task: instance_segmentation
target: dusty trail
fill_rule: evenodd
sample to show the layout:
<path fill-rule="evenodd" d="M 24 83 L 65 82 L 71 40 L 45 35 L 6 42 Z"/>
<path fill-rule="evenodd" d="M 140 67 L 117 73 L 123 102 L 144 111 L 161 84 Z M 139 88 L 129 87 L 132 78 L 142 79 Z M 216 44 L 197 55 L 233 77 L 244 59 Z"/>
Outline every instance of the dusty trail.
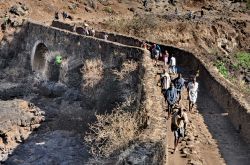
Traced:
<path fill-rule="evenodd" d="M 180 150 L 176 151 L 175 154 L 172 154 L 174 147 L 174 137 L 173 132 L 171 132 L 170 128 L 171 122 L 170 118 L 167 123 L 168 127 L 169 128 L 167 133 L 168 141 L 168 155 L 169 153 L 168 164 L 171 165 L 182 165 L 187 164 L 188 161 L 184 154 L 182 154 Z M 179 149 L 185 147 L 181 144 L 180 143 L 178 147 Z"/>
<path fill-rule="evenodd" d="M 226 113 L 220 107 L 211 96 L 209 96 L 206 90 L 200 82 L 197 105 L 194 109 L 194 113 L 187 112 L 190 122 L 188 126 L 186 136 L 180 143 L 177 151 L 173 155 L 174 140 L 174 136 L 170 129 L 171 119 L 167 120 L 168 158 L 168 164 L 171 165 L 199 164 L 210 165 L 218 164 L 219 165 L 225 164 L 232 165 L 250 165 L 250 147 L 245 143 L 231 123 Z M 187 90 L 185 89 L 182 94 L 182 99 L 181 104 L 188 110 Z"/>

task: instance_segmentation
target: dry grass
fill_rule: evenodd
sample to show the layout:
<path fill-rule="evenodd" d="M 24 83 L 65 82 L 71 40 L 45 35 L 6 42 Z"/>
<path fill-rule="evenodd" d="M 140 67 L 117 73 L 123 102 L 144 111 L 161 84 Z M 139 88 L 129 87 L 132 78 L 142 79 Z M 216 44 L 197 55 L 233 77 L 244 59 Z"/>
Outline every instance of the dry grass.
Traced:
<path fill-rule="evenodd" d="M 95 157 L 107 157 L 120 149 L 125 148 L 129 145 L 129 143 L 135 139 L 137 135 L 138 131 L 138 126 L 136 118 L 135 113 L 127 111 L 132 109 L 132 104 L 134 100 L 130 98 L 121 105 L 114 109 L 111 114 L 101 115 L 96 115 L 97 120 L 94 124 L 90 125 L 91 132 L 85 133 L 87 134 L 84 139 L 87 144 L 90 148 L 90 153 Z"/>
<path fill-rule="evenodd" d="M 113 17 L 108 20 L 105 22 L 104 23 L 107 28 L 119 32 L 123 32 L 127 33 L 131 35 L 134 35 L 138 37 L 145 37 L 150 33 L 152 33 L 152 29 L 158 29 L 160 24 L 159 20 L 155 15 L 149 14 L 147 15 L 139 16 L 135 16 L 131 19 L 120 19 L 116 17 Z"/>
<path fill-rule="evenodd" d="M 81 71 L 83 78 L 84 81 L 83 88 L 88 87 L 93 87 L 98 84 L 103 77 L 104 71 L 104 66 L 102 60 L 98 58 L 99 59 L 93 59 L 87 60 L 84 62 L 84 66 L 82 67 Z"/>
<path fill-rule="evenodd" d="M 125 61 L 122 65 L 121 71 L 115 70 L 112 72 L 121 80 L 125 78 L 125 77 L 129 75 L 129 73 L 133 72 L 133 71 L 137 70 L 138 64 L 138 63 L 132 60 L 128 60 L 130 61 Z"/>
<path fill-rule="evenodd" d="M 243 93 L 247 95 L 249 95 L 250 91 L 250 85 L 248 84 L 243 80 L 239 80 L 236 82 L 237 81 L 233 82 L 238 85 L 237 86 L 242 92 Z"/>
<path fill-rule="evenodd" d="M 177 27 L 177 31 L 180 33 L 185 32 L 186 28 L 187 28 L 186 24 L 181 22 L 182 23 L 178 23 Z"/>

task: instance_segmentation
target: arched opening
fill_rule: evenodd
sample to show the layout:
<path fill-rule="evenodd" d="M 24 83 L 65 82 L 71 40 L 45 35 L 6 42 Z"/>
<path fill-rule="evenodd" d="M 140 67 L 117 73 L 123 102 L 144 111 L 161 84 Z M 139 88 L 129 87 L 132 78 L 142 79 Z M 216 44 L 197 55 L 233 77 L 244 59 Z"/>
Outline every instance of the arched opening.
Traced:
<path fill-rule="evenodd" d="M 41 76 L 47 80 L 54 81 L 58 81 L 59 79 L 60 71 L 60 67 L 54 64 L 53 54 L 49 51 L 46 45 L 40 41 L 37 41 L 34 45 L 33 49 L 32 50 L 31 59 L 32 71 L 36 71 L 35 72 L 40 74 Z"/>
<path fill-rule="evenodd" d="M 48 51 L 48 48 L 44 45 L 46 44 L 41 43 L 37 43 L 37 45 L 36 43 L 33 49 L 32 58 L 32 69 L 33 71 L 37 71 L 39 72 L 44 71 L 46 63 L 46 59 L 45 56 Z"/>

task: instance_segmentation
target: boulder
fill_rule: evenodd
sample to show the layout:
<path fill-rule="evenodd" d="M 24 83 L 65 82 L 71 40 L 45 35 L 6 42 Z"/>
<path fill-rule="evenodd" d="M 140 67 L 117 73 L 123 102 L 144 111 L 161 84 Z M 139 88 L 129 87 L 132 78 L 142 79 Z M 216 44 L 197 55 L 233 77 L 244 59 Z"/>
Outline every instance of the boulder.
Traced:
<path fill-rule="evenodd" d="M 244 78 L 245 82 L 250 83 L 250 75 L 246 75 Z"/>
<path fill-rule="evenodd" d="M 102 5 L 107 6 L 111 4 L 112 3 L 108 0 L 99 0 L 99 1 Z"/>
<path fill-rule="evenodd" d="M 190 160 L 189 164 L 194 165 L 203 165 L 203 163 L 201 161 L 197 160 Z"/>
<path fill-rule="evenodd" d="M 23 23 L 23 19 L 17 18 L 10 18 L 10 23 L 12 27 L 17 27 L 22 25 Z"/>
<path fill-rule="evenodd" d="M 95 10 L 98 8 L 97 1 L 95 0 L 89 0 L 89 6 Z"/>
<path fill-rule="evenodd" d="M 190 149 L 188 148 L 183 148 L 182 151 L 183 154 L 190 154 Z"/>
<path fill-rule="evenodd" d="M 67 90 L 67 86 L 61 83 L 55 83 L 52 89 L 52 95 L 56 97 L 62 96 L 66 91 Z"/>
<path fill-rule="evenodd" d="M 22 4 L 20 4 L 22 9 L 24 10 L 22 11 L 28 11 L 29 9 L 27 5 L 26 7 L 26 5 L 21 3 Z"/>
<path fill-rule="evenodd" d="M 78 6 L 78 4 L 74 3 L 72 4 L 71 4 L 67 7 L 71 10 L 75 10 Z"/>
<path fill-rule="evenodd" d="M 85 11 L 92 13 L 93 11 L 91 8 L 86 6 L 85 9 Z"/>
<path fill-rule="evenodd" d="M 43 83 L 39 84 L 38 89 L 40 94 L 44 96 L 50 96 L 52 93 L 52 89 L 53 83 L 45 82 L 41 82 Z"/>
<path fill-rule="evenodd" d="M 26 12 L 22 7 L 23 6 L 19 6 L 15 5 L 11 7 L 9 11 L 11 13 L 19 16 L 23 16 L 27 13 Z"/>
<path fill-rule="evenodd" d="M 131 7 L 127 9 L 130 10 L 128 11 L 135 12 L 135 8 L 133 7 Z"/>
<path fill-rule="evenodd" d="M 67 86 L 61 83 L 49 82 L 43 82 L 38 86 L 38 90 L 41 95 L 51 97 L 59 97 L 63 95 L 66 91 L 67 90 Z"/>
<path fill-rule="evenodd" d="M 66 91 L 63 96 L 64 99 L 70 101 L 77 101 L 81 100 L 81 98 L 82 96 L 80 91 L 75 89 L 70 89 Z"/>
<path fill-rule="evenodd" d="M 1 83 L 0 88 L 0 99 L 5 100 L 26 95 L 28 92 L 29 94 L 30 89 L 26 85 L 19 83 L 21 84 L 17 83 L 11 83 L 7 82 L 5 83 Z"/>

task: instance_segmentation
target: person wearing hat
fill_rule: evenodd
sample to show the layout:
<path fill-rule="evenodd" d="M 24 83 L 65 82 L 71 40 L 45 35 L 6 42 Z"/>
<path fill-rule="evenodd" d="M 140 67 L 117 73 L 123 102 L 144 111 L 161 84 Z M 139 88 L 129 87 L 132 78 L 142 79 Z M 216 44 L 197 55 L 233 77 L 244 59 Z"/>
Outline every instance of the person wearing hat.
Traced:
<path fill-rule="evenodd" d="M 171 131 L 174 132 L 174 149 L 173 153 L 175 153 L 176 150 L 179 142 L 181 138 L 185 136 L 185 132 L 187 125 L 188 121 L 188 117 L 186 112 L 185 112 L 186 110 L 181 107 L 173 114 L 171 124 Z"/>

